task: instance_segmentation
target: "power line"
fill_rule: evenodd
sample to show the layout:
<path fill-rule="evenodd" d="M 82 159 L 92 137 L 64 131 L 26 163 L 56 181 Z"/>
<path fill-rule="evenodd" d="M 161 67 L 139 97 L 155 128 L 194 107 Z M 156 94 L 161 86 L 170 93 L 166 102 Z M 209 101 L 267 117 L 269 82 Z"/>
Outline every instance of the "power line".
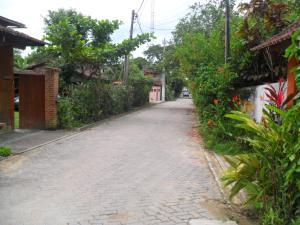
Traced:
<path fill-rule="evenodd" d="M 141 24 L 138 16 L 137 19 L 137 23 L 142 34 L 144 34 L 143 29 L 142 31 Z"/>
<path fill-rule="evenodd" d="M 154 30 L 161 31 L 172 31 L 176 29 L 161 28 L 154 28 Z M 147 26 L 142 25 L 142 27 L 152 30 L 152 28 Z"/>
<path fill-rule="evenodd" d="M 176 19 L 171 20 L 156 24 L 156 26 L 166 25 L 171 24 L 175 22 L 177 22 L 181 19 L 180 18 L 176 18 Z"/>
<path fill-rule="evenodd" d="M 147 5 L 148 1 L 146 0 L 145 1 L 143 5 L 143 6 L 139 12 L 139 13 L 140 18 L 147 7 Z"/>
<path fill-rule="evenodd" d="M 174 17 L 178 16 L 182 16 L 183 12 L 189 9 L 192 4 L 196 2 L 195 0 L 189 0 L 185 1 L 182 5 L 181 3 L 181 6 L 177 7 L 172 10 L 169 9 L 168 12 L 168 17 L 164 18 L 161 21 L 160 19 L 160 24 L 163 23 L 171 21 L 169 20 L 174 20 Z"/>
<path fill-rule="evenodd" d="M 142 7 L 145 1 L 146 0 L 142 0 L 141 4 L 138 10 L 137 9 L 137 14 L 138 14 Z"/>

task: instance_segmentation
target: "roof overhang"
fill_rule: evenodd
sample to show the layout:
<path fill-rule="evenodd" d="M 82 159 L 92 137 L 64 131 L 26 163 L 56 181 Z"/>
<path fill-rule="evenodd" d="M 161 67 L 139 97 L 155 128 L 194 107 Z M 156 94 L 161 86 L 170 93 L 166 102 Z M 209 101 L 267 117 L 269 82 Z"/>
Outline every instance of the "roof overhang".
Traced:
<path fill-rule="evenodd" d="M 278 34 L 274 36 L 262 43 L 250 49 L 251 51 L 255 51 L 259 50 L 276 45 L 284 42 L 290 40 L 292 35 L 296 30 L 300 28 L 300 21 L 297 21 L 294 23 L 289 27 Z"/>
<path fill-rule="evenodd" d="M 27 45 L 28 46 L 44 46 L 46 43 L 43 41 L 36 39 L 25 34 L 14 30 L 10 28 L 6 27 L 0 25 L 0 46 L 11 46 L 16 48 L 25 49 Z"/>
<path fill-rule="evenodd" d="M 25 25 L 21 23 L 7 18 L 0 16 L 0 25 L 6 27 L 11 27 L 22 28 L 26 28 L 26 26 Z"/>

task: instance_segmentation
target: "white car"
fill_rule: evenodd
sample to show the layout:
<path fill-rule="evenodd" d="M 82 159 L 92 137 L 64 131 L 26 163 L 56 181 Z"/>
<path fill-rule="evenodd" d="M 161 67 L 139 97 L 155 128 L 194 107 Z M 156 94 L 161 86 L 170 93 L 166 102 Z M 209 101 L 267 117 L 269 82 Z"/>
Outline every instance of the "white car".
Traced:
<path fill-rule="evenodd" d="M 190 95 L 189 91 L 185 90 L 183 92 L 183 97 L 190 97 Z"/>

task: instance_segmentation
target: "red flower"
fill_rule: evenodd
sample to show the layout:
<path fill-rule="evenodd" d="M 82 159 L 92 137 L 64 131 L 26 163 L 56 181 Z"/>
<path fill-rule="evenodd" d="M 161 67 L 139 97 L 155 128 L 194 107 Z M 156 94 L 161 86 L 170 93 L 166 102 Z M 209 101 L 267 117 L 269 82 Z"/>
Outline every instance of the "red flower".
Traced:
<path fill-rule="evenodd" d="M 207 123 L 209 127 L 210 126 L 213 126 L 215 124 L 213 120 L 211 119 L 209 119 Z"/>
<path fill-rule="evenodd" d="M 219 104 L 219 100 L 218 99 L 214 99 L 213 102 L 216 106 L 217 105 Z"/>
<path fill-rule="evenodd" d="M 266 92 L 265 93 L 268 98 L 269 98 L 269 102 L 273 103 L 277 108 L 281 108 L 283 107 L 284 99 L 284 89 L 285 87 L 284 80 L 285 79 L 281 78 L 279 80 L 279 86 L 278 91 L 271 85 L 269 83 L 268 87 L 265 88 Z"/>
<path fill-rule="evenodd" d="M 239 96 L 235 95 L 236 96 L 233 96 L 232 102 L 237 103 L 239 102 Z"/>

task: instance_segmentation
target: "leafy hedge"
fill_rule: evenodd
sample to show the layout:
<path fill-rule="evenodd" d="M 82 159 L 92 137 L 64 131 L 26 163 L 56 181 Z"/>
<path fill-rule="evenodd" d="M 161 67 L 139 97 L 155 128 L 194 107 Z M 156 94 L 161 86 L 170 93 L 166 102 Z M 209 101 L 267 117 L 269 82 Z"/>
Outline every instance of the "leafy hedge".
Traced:
<path fill-rule="evenodd" d="M 127 86 L 103 83 L 101 80 L 93 80 L 84 83 L 68 87 L 64 92 L 64 96 L 59 99 L 58 104 L 58 115 L 60 127 L 65 128 L 70 128 L 75 127 L 105 118 L 110 117 L 108 116 L 119 114 L 127 111 L 134 107 L 142 106 L 148 102 L 149 91 L 151 88 L 152 82 L 145 80 L 133 81 Z"/>

